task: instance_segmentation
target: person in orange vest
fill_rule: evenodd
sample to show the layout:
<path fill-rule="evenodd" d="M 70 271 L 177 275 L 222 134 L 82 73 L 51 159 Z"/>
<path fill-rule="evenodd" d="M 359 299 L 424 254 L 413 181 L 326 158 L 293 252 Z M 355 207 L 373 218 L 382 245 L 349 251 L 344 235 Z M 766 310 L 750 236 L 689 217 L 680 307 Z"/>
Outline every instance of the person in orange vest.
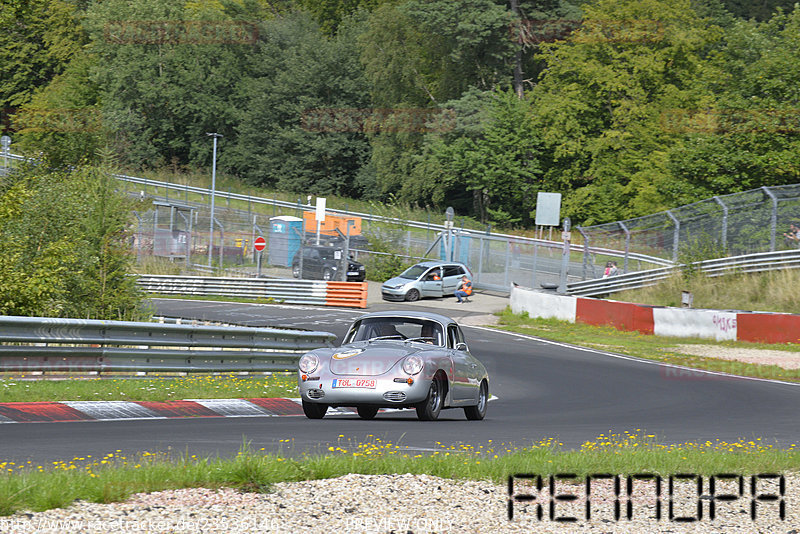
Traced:
<path fill-rule="evenodd" d="M 460 303 L 468 301 L 468 297 L 472 294 L 472 283 L 465 274 L 454 294 L 458 298 L 457 302 Z"/>

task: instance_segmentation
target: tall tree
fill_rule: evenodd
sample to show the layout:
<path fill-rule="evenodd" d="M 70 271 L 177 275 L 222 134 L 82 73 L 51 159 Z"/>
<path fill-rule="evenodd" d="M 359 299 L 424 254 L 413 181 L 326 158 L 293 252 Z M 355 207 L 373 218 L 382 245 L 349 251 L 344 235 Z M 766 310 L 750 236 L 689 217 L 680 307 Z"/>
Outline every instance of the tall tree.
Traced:
<path fill-rule="evenodd" d="M 715 100 L 708 84 L 720 73 L 706 57 L 711 46 L 720 39 L 722 29 L 709 25 L 693 12 L 689 0 L 601 0 L 587 7 L 583 24 L 565 42 L 545 45 L 542 57 L 547 63 L 547 71 L 534 93 L 537 120 L 547 150 L 546 181 L 572 193 L 566 197 L 565 210 L 568 215 L 586 223 L 601 222 L 649 213 L 670 207 L 688 195 L 668 170 L 668 150 L 681 136 L 662 126 L 662 115 L 675 110 L 704 108 Z"/>
<path fill-rule="evenodd" d="M 171 163 L 197 165 L 210 164 L 211 157 L 206 132 L 217 132 L 228 136 L 232 135 L 240 103 L 235 98 L 239 81 L 250 77 L 254 47 L 259 34 L 256 22 L 269 15 L 259 3 L 247 0 L 240 2 L 186 4 L 181 0 L 144 0 L 133 3 L 123 0 L 95 1 L 89 8 L 87 24 L 93 39 L 93 50 L 98 58 L 96 78 L 102 90 L 104 120 L 111 129 L 121 161 L 130 165 L 154 167 Z"/>
<path fill-rule="evenodd" d="M 530 223 L 530 213 L 534 206 L 535 193 L 541 189 L 540 143 L 533 119 L 531 101 L 526 98 L 520 99 L 514 90 L 481 93 L 472 92 L 448 105 L 453 111 L 461 112 L 454 132 L 429 134 L 422 154 L 406 187 L 402 191 L 404 198 L 412 198 L 412 191 L 418 191 L 417 195 L 426 195 L 421 200 L 442 207 L 446 203 L 466 214 L 470 214 L 482 221 L 506 226 Z"/>
<path fill-rule="evenodd" d="M 56 76 L 49 84 L 37 90 L 29 102 L 20 108 L 14 116 L 14 124 L 17 130 L 18 145 L 25 151 L 42 155 L 49 165 L 55 168 L 98 161 L 98 151 L 107 141 L 107 134 L 104 124 L 100 99 L 100 89 L 93 79 L 93 71 L 96 65 L 96 56 L 83 51 L 77 55 L 66 68 L 65 72 Z"/>
<path fill-rule="evenodd" d="M 715 105 L 707 109 L 693 110 L 676 117 L 676 127 L 686 135 L 685 143 L 671 153 L 670 166 L 676 176 L 687 183 L 702 196 L 724 194 L 770 185 L 782 185 L 800 181 L 800 130 L 797 111 L 800 104 L 800 74 L 796 67 L 800 59 L 800 9 L 796 8 L 792 13 L 775 15 L 769 22 L 740 21 L 727 30 L 724 44 L 716 58 L 725 75 L 715 80 L 714 88 L 719 96 Z"/>
<path fill-rule="evenodd" d="M 317 194 L 361 195 L 356 177 L 369 158 L 369 146 L 365 134 L 366 120 L 369 116 L 369 93 L 358 58 L 356 38 L 360 21 L 348 19 L 341 24 L 335 37 L 327 38 L 307 13 L 295 13 L 271 21 L 264 26 L 265 39 L 260 43 L 257 58 L 258 66 L 253 78 L 242 85 L 240 96 L 245 103 L 238 114 L 237 142 L 226 162 L 250 182 L 277 187 L 283 190 Z"/>
<path fill-rule="evenodd" d="M 370 15 L 368 27 L 359 40 L 374 105 L 380 108 L 395 109 L 400 117 L 428 108 L 440 109 L 445 102 L 458 98 L 471 87 L 489 91 L 499 84 L 505 86 L 511 82 L 515 44 L 508 35 L 512 16 L 506 7 L 489 0 L 438 0 L 431 2 L 414 0 L 397 5 L 385 4 L 380 6 Z M 423 128 L 405 128 L 398 131 L 381 131 L 371 136 L 376 182 L 373 192 L 379 196 L 399 191 L 407 180 L 423 140 Z"/>
<path fill-rule="evenodd" d="M 4 116 L 12 113 L 15 109 L 28 102 L 36 89 L 45 85 L 56 75 L 62 72 L 70 61 L 86 42 L 86 36 L 80 25 L 80 13 L 73 3 L 62 0 L 28 0 L 24 1 L 4 1 L 0 14 L 0 113 Z"/>
<path fill-rule="evenodd" d="M 353 15 L 360 10 L 371 10 L 381 3 L 381 0 L 297 0 L 297 4 L 312 14 L 322 30 L 327 36 L 331 36 L 335 35 L 341 22 L 345 19 Z"/>

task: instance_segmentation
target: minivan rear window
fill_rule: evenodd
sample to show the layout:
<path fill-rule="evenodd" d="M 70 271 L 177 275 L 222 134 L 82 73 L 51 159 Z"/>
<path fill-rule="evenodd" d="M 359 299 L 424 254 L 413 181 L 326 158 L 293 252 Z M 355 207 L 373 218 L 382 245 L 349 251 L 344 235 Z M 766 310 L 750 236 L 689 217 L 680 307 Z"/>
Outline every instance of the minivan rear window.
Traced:
<path fill-rule="evenodd" d="M 463 270 L 460 266 L 449 265 L 444 267 L 444 277 L 457 276 L 465 274 Z"/>

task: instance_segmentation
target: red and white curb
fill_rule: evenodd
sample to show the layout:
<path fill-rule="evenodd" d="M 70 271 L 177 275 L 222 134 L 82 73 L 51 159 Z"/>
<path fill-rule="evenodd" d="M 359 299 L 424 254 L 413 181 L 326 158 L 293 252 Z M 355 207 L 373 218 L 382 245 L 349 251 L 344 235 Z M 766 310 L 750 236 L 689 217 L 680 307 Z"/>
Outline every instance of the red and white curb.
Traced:
<path fill-rule="evenodd" d="M 22 402 L 0 403 L 0 423 L 98 421 L 160 419 L 211 417 L 252 417 L 303 416 L 300 399 L 276 398 L 251 398 L 249 399 L 212 399 L 182 400 L 162 402 L 144 401 L 74 401 L 52 402 Z M 354 413 L 348 409 L 330 409 L 328 414 L 345 413 Z"/>
<path fill-rule="evenodd" d="M 140 420 L 157 419 L 224 417 L 267 417 L 300 416 L 304 415 L 300 398 L 250 398 L 248 399 L 200 399 L 159 402 L 151 401 L 73 401 L 51 402 L 22 402 L 0 403 L 0 424 L 9 423 Z M 355 409 L 347 407 L 329 408 L 326 415 L 352 415 L 356 413 Z M 390 413 L 402 411 L 398 408 L 382 408 L 379 413 Z M 492 395 L 488 401 L 493 401 L 498 398 Z"/>

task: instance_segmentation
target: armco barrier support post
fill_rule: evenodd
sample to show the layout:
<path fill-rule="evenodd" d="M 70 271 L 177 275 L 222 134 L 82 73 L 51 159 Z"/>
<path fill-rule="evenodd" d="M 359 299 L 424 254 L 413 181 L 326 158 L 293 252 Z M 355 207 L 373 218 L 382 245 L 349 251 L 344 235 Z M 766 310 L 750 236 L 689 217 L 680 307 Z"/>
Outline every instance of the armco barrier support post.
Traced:
<path fill-rule="evenodd" d="M 679 239 L 680 229 L 680 222 L 674 215 L 671 210 L 667 210 L 666 213 L 673 223 L 675 227 L 674 229 L 673 242 L 673 262 L 677 264 L 678 258 Z"/>
<path fill-rule="evenodd" d="M 721 239 L 722 245 L 724 250 L 727 250 L 727 240 L 728 218 L 728 206 L 717 196 L 712 197 L 721 207 L 723 211 L 722 225 L 721 232 Z"/>
<path fill-rule="evenodd" d="M 772 202 L 772 207 L 770 225 L 770 252 L 774 252 L 776 244 L 777 211 L 777 206 L 778 200 L 776 196 L 772 193 L 770 189 L 763 185 L 762 189 L 771 200 Z"/>
<path fill-rule="evenodd" d="M 137 265 L 141 263 L 141 258 L 142 236 L 142 219 L 137 211 L 132 211 L 137 219 L 137 223 L 136 252 L 136 261 Z"/>
<path fill-rule="evenodd" d="M 618 223 L 625 233 L 625 244 L 624 257 L 623 274 L 628 272 L 629 249 L 630 243 L 630 232 L 626 225 L 622 221 L 618 222 Z"/>
<path fill-rule="evenodd" d="M 584 243 L 583 262 L 583 280 L 587 280 L 588 267 L 589 257 L 590 237 L 580 226 L 576 226 L 576 228 L 583 238 Z"/>

